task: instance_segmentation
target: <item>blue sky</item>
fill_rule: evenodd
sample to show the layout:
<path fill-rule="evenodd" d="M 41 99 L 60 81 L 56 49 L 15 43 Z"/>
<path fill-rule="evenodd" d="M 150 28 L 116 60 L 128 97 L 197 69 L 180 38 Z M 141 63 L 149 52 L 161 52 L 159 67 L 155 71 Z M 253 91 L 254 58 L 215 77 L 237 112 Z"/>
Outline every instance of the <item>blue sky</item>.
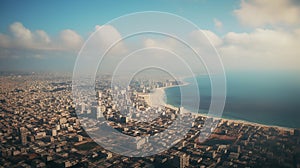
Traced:
<path fill-rule="evenodd" d="M 102 25 L 117 17 L 134 12 L 149 11 L 156 11 L 169 12 L 183 17 L 193 22 L 201 29 L 206 31 L 216 44 L 216 48 L 220 53 L 224 63 L 225 68 L 229 70 L 259 69 L 266 70 L 299 70 L 299 56 L 300 52 L 299 48 L 300 40 L 300 4 L 295 0 L 279 0 L 275 2 L 254 0 L 228 0 L 224 1 L 210 0 L 188 0 L 184 1 L 174 0 L 149 1 L 145 0 L 119 1 L 115 0 L 103 1 L 23 1 L 9 0 L 0 2 L 0 71 L 18 70 L 25 71 L 53 70 L 72 71 L 77 53 L 83 43 L 94 30 L 96 25 Z"/>
<path fill-rule="evenodd" d="M 1 7 L 1 13 L 0 17 L 1 23 L 0 28 L 1 32 L 8 32 L 7 27 L 12 23 L 17 21 L 23 23 L 28 28 L 34 30 L 40 29 L 45 30 L 51 35 L 53 35 L 64 29 L 71 29 L 75 30 L 82 35 L 86 35 L 90 31 L 92 31 L 94 26 L 97 24 L 101 25 L 117 17 L 130 13 L 144 11 L 162 11 L 177 14 L 190 20 L 201 28 L 206 29 L 214 29 L 214 24 L 213 19 L 217 18 L 227 23 L 226 29 L 230 30 L 233 29 L 237 31 L 241 29 L 238 25 L 237 19 L 233 15 L 232 11 L 239 7 L 239 1 L 235 0 L 220 1 L 214 0 L 210 1 L 200 0 L 192 0 L 182 1 L 176 0 L 148 1 L 133 0 L 128 2 L 114 0 L 110 1 L 90 1 L 92 2 L 81 1 L 17 1 L 14 0 L 10 1 L 2 2 Z"/>

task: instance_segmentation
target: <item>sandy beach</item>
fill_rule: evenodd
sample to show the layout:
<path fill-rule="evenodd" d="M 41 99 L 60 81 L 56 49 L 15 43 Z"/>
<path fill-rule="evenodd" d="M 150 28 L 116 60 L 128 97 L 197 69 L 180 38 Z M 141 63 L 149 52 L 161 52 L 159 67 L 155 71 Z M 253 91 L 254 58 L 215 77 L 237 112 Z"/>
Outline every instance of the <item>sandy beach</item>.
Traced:
<path fill-rule="evenodd" d="M 175 85 L 157 88 L 156 88 L 151 92 L 146 94 L 144 93 L 140 93 L 139 96 L 143 97 L 145 101 L 148 105 L 152 107 L 156 107 L 163 106 L 174 110 L 178 110 L 178 107 L 176 107 L 170 104 L 167 104 L 166 100 L 165 89 L 168 88 L 182 86 L 188 85 L 190 83 L 184 82 L 183 84 L 179 85 Z M 266 125 L 253 122 L 246 121 L 242 120 L 231 119 L 223 118 L 213 117 L 215 119 L 219 119 L 223 121 L 224 122 L 226 121 L 232 123 L 242 124 L 246 124 L 254 126 L 263 127 L 272 127 L 277 128 L 280 130 L 287 130 L 289 131 L 293 129 L 293 128 L 282 127 L 274 125 Z M 186 109 L 184 109 L 184 112 L 189 113 L 197 117 L 199 116 L 202 117 L 212 117 L 210 115 L 199 113 L 193 112 Z"/>
<path fill-rule="evenodd" d="M 168 86 L 164 87 L 156 88 L 151 92 L 146 94 L 139 94 L 139 96 L 143 97 L 145 101 L 149 106 L 153 107 L 157 107 L 162 106 L 176 110 L 179 108 L 167 103 L 166 100 L 165 89 L 175 87 L 188 85 L 190 83 L 184 82 L 183 81 L 181 85 L 176 85 Z"/>

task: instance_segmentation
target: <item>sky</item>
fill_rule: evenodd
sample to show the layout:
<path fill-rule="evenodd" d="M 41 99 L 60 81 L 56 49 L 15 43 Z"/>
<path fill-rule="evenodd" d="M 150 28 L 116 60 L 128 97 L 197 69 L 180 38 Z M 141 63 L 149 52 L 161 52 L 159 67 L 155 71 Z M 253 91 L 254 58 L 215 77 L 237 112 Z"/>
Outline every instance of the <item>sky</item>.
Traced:
<path fill-rule="evenodd" d="M 280 71 L 293 71 L 300 72 L 300 46 L 300 3 L 296 0 L 278 0 L 273 2 L 266 0 L 228 0 L 224 1 L 210 0 L 163 0 L 159 1 L 135 0 L 125 2 L 120 0 L 100 1 L 31 1 L 1 0 L 0 5 L 0 71 L 65 71 L 72 72 L 78 52 L 90 35 L 101 26 L 113 19 L 129 13 L 147 11 L 159 11 L 172 13 L 188 19 L 205 32 L 218 51 L 226 70 L 231 71 L 256 70 L 267 71 L 271 70 Z M 149 43 L 157 45 L 165 44 L 165 40 L 144 38 L 143 44 L 148 45 Z M 112 36 L 122 36 L 118 29 L 111 27 Z M 103 40 L 109 40 L 107 36 L 102 36 Z"/>

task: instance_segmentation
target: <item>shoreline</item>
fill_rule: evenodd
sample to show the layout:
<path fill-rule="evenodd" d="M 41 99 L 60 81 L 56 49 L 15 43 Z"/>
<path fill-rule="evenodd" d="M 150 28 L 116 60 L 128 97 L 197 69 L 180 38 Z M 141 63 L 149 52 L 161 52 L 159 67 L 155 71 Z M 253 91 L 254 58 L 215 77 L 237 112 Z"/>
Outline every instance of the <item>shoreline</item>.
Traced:
<path fill-rule="evenodd" d="M 158 106 L 158 105 L 162 106 L 175 110 L 177 110 L 179 107 L 174 106 L 170 104 L 169 105 L 165 99 L 164 101 L 165 93 L 165 89 L 175 87 L 185 86 L 190 84 L 190 83 L 183 81 L 183 83 L 179 85 L 176 85 L 161 87 L 153 89 L 153 91 L 149 93 L 145 94 L 140 94 L 139 92 L 139 96 L 143 97 L 146 103 L 150 106 Z M 271 127 L 276 128 L 280 130 L 290 131 L 298 128 L 293 128 L 285 127 L 274 125 L 270 125 L 253 122 L 239 119 L 230 119 L 226 118 L 209 116 L 210 115 L 199 113 L 193 112 L 189 110 L 185 109 L 185 111 L 197 117 L 208 117 L 221 120 L 221 122 L 228 121 L 226 122 L 241 124 L 246 124 L 254 126 L 265 127 Z M 153 104 L 153 100 L 157 102 L 155 102 Z M 152 100 L 151 98 L 152 96 Z"/>

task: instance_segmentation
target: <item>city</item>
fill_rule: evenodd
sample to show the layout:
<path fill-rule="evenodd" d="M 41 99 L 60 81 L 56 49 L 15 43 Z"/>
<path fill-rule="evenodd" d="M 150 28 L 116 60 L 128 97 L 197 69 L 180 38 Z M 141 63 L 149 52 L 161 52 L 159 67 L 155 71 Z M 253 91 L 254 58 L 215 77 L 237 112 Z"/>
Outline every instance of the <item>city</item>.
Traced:
<path fill-rule="evenodd" d="M 146 102 L 142 94 L 148 93 L 154 88 L 179 84 L 175 81 L 141 82 L 135 80 L 128 91 L 132 102 L 131 107 L 139 110 L 140 114 L 130 113 L 131 117 L 124 117 L 126 114 L 120 114 L 119 107 L 113 104 L 109 78 L 101 78 L 97 94 L 101 104 L 94 110 L 86 105 L 78 108 L 73 102 L 71 92 L 72 81 L 69 75 L 39 74 L 7 74 L 1 76 L 0 116 L 1 120 L 0 126 L 1 154 L 0 167 L 204 167 L 299 167 L 300 161 L 300 129 L 283 128 L 230 120 L 210 118 L 204 116 L 193 114 L 189 117 L 193 119 L 190 129 L 183 139 L 167 150 L 155 155 L 143 157 L 129 157 L 120 155 L 110 151 L 97 144 L 82 127 L 80 120 L 76 113 L 76 108 L 80 110 L 86 120 L 90 115 L 96 118 L 102 116 L 110 127 L 124 134 L 135 137 L 142 136 L 151 136 L 159 133 L 168 128 L 177 117 L 188 114 L 181 114 L 180 110 L 169 107 L 153 110 Z M 206 120 L 217 123 L 217 127 L 205 142 L 199 142 L 200 130 Z M 144 120 L 140 115 L 146 115 L 155 116 L 153 120 Z M 139 141 L 137 148 L 144 148 L 145 141 Z M 84 127 L 94 127 L 98 124 L 92 124 Z M 151 150 L 149 146 L 144 149 Z M 107 140 L 106 143 L 113 143 Z M 161 145 L 166 145 L 167 141 Z"/>
<path fill-rule="evenodd" d="M 120 0 L 99 1 L 43 1 L 29 0 L 23 1 L 1 0 L 0 5 L 0 168 L 170 168 L 300 168 L 300 46 L 300 0 L 228 0 L 224 1 L 202 0 L 161 0 L 157 1 L 137 0 L 124 1 Z"/>

